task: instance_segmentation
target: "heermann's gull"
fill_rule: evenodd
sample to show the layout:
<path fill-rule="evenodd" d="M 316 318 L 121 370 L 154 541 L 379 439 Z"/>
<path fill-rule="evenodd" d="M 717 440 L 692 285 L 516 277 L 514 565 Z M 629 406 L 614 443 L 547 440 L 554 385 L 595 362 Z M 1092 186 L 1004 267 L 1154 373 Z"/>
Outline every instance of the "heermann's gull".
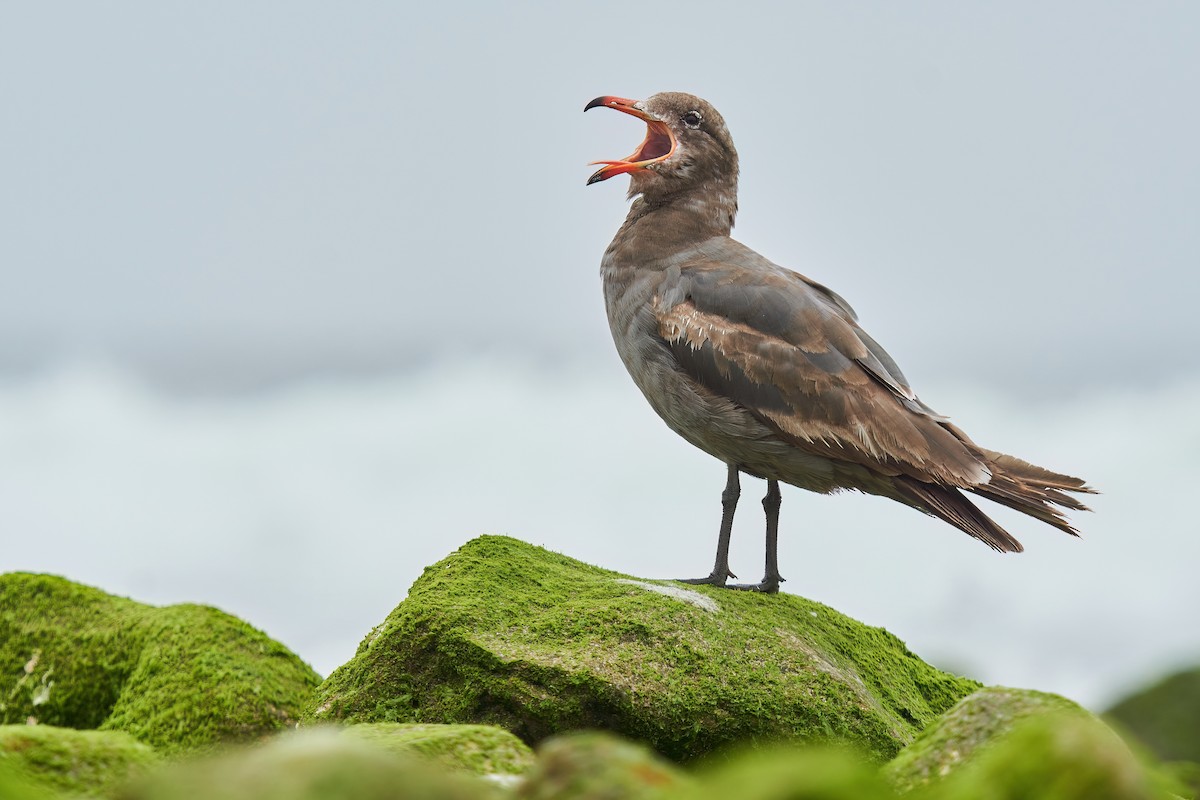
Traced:
<path fill-rule="evenodd" d="M 622 174 L 630 174 L 629 197 L 636 197 L 626 219 L 602 258 L 602 276 L 608 318 L 619 356 L 653 408 L 676 433 L 729 466 L 714 572 L 691 582 L 727 586 L 729 540 L 743 472 L 766 480 L 766 571 L 761 583 L 729 587 L 776 593 L 782 580 L 776 563 L 781 481 L 822 494 L 851 489 L 887 497 L 942 519 L 998 551 L 1021 552 L 1020 543 L 970 502 L 960 490 L 983 496 L 1078 536 L 1057 506 L 1084 511 L 1086 507 L 1065 492 L 1093 492 L 1082 481 L 976 445 L 963 432 L 918 399 L 893 359 L 861 328 L 851 307 L 833 291 L 798 273 L 778 266 L 729 236 L 737 209 L 738 157 L 723 118 L 709 103 L 690 94 L 667 92 L 640 102 L 606 95 L 584 106 L 613 108 L 643 120 L 648 127 L 644 142 L 626 160 L 608 161 L 588 179 L 588 185 Z"/>

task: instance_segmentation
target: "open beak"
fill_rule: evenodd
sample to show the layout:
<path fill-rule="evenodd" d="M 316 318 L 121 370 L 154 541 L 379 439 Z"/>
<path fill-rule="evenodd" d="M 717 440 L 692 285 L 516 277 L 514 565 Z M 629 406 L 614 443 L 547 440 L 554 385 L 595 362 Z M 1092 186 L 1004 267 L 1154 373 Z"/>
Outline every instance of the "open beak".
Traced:
<path fill-rule="evenodd" d="M 585 107 L 585 111 L 597 107 L 608 107 L 634 116 L 644 121 L 647 126 L 647 132 L 644 140 L 634 153 L 622 160 L 616 161 L 595 161 L 589 163 L 604 165 L 587 179 L 588 186 L 614 176 L 646 169 L 649 165 L 663 161 L 672 155 L 676 147 L 676 142 L 668 127 L 662 122 L 645 112 L 635 107 L 636 101 L 612 96 L 602 96 L 591 101 Z"/>

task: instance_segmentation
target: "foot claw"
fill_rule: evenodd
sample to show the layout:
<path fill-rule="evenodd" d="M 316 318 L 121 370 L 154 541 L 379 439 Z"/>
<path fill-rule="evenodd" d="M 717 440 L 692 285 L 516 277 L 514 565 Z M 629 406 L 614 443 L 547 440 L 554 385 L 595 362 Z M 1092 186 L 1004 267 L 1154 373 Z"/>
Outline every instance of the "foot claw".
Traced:
<path fill-rule="evenodd" d="M 703 578 L 689 579 L 677 579 L 678 582 L 694 585 L 710 585 L 733 590 L 751 591 L 769 594 L 775 594 L 779 592 L 780 584 L 786 580 L 781 577 L 775 578 L 765 577 L 759 584 L 731 584 L 727 582 L 727 578 L 737 578 L 731 573 L 727 573 L 727 577 L 719 577 L 717 572 Z"/>
<path fill-rule="evenodd" d="M 678 582 L 694 585 L 711 585 L 719 587 L 726 587 L 728 578 L 737 578 L 730 572 L 725 576 L 721 576 L 715 572 L 703 578 L 687 579 L 678 579 Z"/>
<path fill-rule="evenodd" d="M 765 579 L 761 582 L 757 584 L 726 584 L 725 588 L 734 590 L 749 591 L 771 594 L 775 594 L 779 592 L 780 584 L 784 579 L 780 578 L 778 579 Z"/>

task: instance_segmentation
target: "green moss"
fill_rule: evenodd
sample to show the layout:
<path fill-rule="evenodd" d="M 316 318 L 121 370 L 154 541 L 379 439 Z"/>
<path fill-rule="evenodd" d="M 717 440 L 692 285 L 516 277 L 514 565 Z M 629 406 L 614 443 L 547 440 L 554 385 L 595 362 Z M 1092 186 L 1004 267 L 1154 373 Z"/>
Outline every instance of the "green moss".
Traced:
<path fill-rule="evenodd" d="M 642 583 L 506 537 L 482 536 L 423 572 L 404 602 L 362 642 L 354 658 L 323 683 L 310 710 L 311 718 L 364 722 L 387 721 L 496 724 L 533 743 L 560 732 L 589 728 L 609 730 L 646 742 L 672 759 L 690 759 L 731 743 L 781 738 L 852 741 L 879 760 L 890 758 L 922 728 L 979 684 L 940 672 L 919 660 L 891 633 L 856 622 L 823 605 L 790 595 L 767 596 L 702 587 Z M 658 591 L 678 591 L 709 608 Z"/>
<path fill-rule="evenodd" d="M 211 607 L 179 605 L 161 609 L 146 623 L 153 646 L 145 648 L 104 728 L 127 730 L 139 738 L 172 749 L 254 738 L 294 725 L 298 711 L 320 678 L 288 649 L 238 619 Z"/>
<path fill-rule="evenodd" d="M 53 576 L 12 573 L 0 576 L 0 724 L 23 723 L 32 717 L 42 724 L 85 729 L 99 727 L 110 712 L 138 658 L 146 636 L 142 624 L 149 607 Z"/>
<path fill-rule="evenodd" d="M 118 788 L 130 779 L 141 774 L 158 761 L 158 756 L 151 748 L 120 732 L 83 731 L 40 725 L 0 725 L 0 754 L 21 767 L 24 772 L 48 787 L 81 798 L 104 798 L 113 796 Z"/>
<path fill-rule="evenodd" d="M 446 768 L 463 771 L 478 775 L 518 775 L 527 771 L 534 762 L 533 752 L 522 741 L 506 730 L 486 725 L 447 725 L 425 724 L 368 723 L 346 727 L 343 732 L 348 737 L 365 741 L 399 754 L 411 754 Z"/>
<path fill-rule="evenodd" d="M 731 797 L 740 800 L 888 800 L 897 797 L 871 764 L 855 753 L 841 749 L 777 747 L 755 751 L 745 751 L 706 766 L 696 777 L 700 790 L 681 792 L 671 796 L 672 800 L 726 800 Z"/>
<path fill-rule="evenodd" d="M 1174 761 L 1163 764 L 1163 770 L 1175 780 L 1185 789 L 1182 796 L 1192 798 L 1200 797 L 1200 763 L 1185 761 Z"/>
<path fill-rule="evenodd" d="M 1121 727 L 1147 746 L 1160 758 L 1167 760 L 1200 762 L 1200 667 L 1173 674 L 1119 702 L 1104 715 L 1117 721 Z"/>
<path fill-rule="evenodd" d="M 166 752 L 256 737 L 294 724 L 297 712 L 320 677 L 288 650 L 237 618 L 212 608 L 190 605 L 157 608 L 122 598 L 54 576 L 12 573 L 0 577 L 0 723 L 17 723 L 32 718 L 43 724 L 83 729 L 121 730 Z"/>
<path fill-rule="evenodd" d="M 14 759 L 0 755 L 0 797 L 4 800 L 57 800 L 56 795 L 51 789 L 37 781 L 21 769 Z"/>
<path fill-rule="evenodd" d="M 972 758 L 975 750 L 1008 734 L 1018 722 L 1033 717 L 1058 713 L 1073 714 L 1090 718 L 1091 714 L 1064 697 L 1035 691 L 990 687 L 981 690 L 963 699 L 940 719 L 930 726 L 885 767 L 885 775 L 903 792 L 941 779 Z"/>
<path fill-rule="evenodd" d="M 674 790 L 694 788 L 695 782 L 678 768 L 662 759 L 647 748 L 605 733 L 597 732 L 582 732 L 553 737 L 539 746 L 537 763 L 515 794 L 522 800 L 610 800 L 614 798 L 659 798 Z"/>
<path fill-rule="evenodd" d="M 319 730 L 284 734 L 262 744 L 235 748 L 221 755 L 184 762 L 160 771 L 126 790 L 121 800 L 492 800 L 500 795 L 495 785 L 477 778 L 451 774 L 416 760 L 403 758 L 380 748 L 330 731 Z"/>
<path fill-rule="evenodd" d="M 1156 800 L 1172 796 L 1184 790 L 1178 784 L 1140 761 L 1116 734 L 1096 718 L 1073 713 L 1029 717 L 1014 727 L 1011 733 L 992 745 L 981 749 L 969 763 L 923 795 L 931 800 Z"/>

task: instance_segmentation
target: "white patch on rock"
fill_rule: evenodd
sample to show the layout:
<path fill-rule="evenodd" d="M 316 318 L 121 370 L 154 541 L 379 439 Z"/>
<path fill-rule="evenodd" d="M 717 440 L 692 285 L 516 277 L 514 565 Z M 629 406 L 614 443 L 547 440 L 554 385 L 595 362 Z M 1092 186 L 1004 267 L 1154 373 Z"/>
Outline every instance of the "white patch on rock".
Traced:
<path fill-rule="evenodd" d="M 720 608 L 716 601 L 704 594 L 674 585 L 658 584 L 629 579 L 617 579 L 618 583 L 633 585 L 651 591 L 688 603 L 711 613 L 719 612 Z"/>
<path fill-rule="evenodd" d="M 382 634 L 384 630 L 384 624 L 381 623 L 373 628 L 367 635 L 367 647 L 370 648 Z"/>

